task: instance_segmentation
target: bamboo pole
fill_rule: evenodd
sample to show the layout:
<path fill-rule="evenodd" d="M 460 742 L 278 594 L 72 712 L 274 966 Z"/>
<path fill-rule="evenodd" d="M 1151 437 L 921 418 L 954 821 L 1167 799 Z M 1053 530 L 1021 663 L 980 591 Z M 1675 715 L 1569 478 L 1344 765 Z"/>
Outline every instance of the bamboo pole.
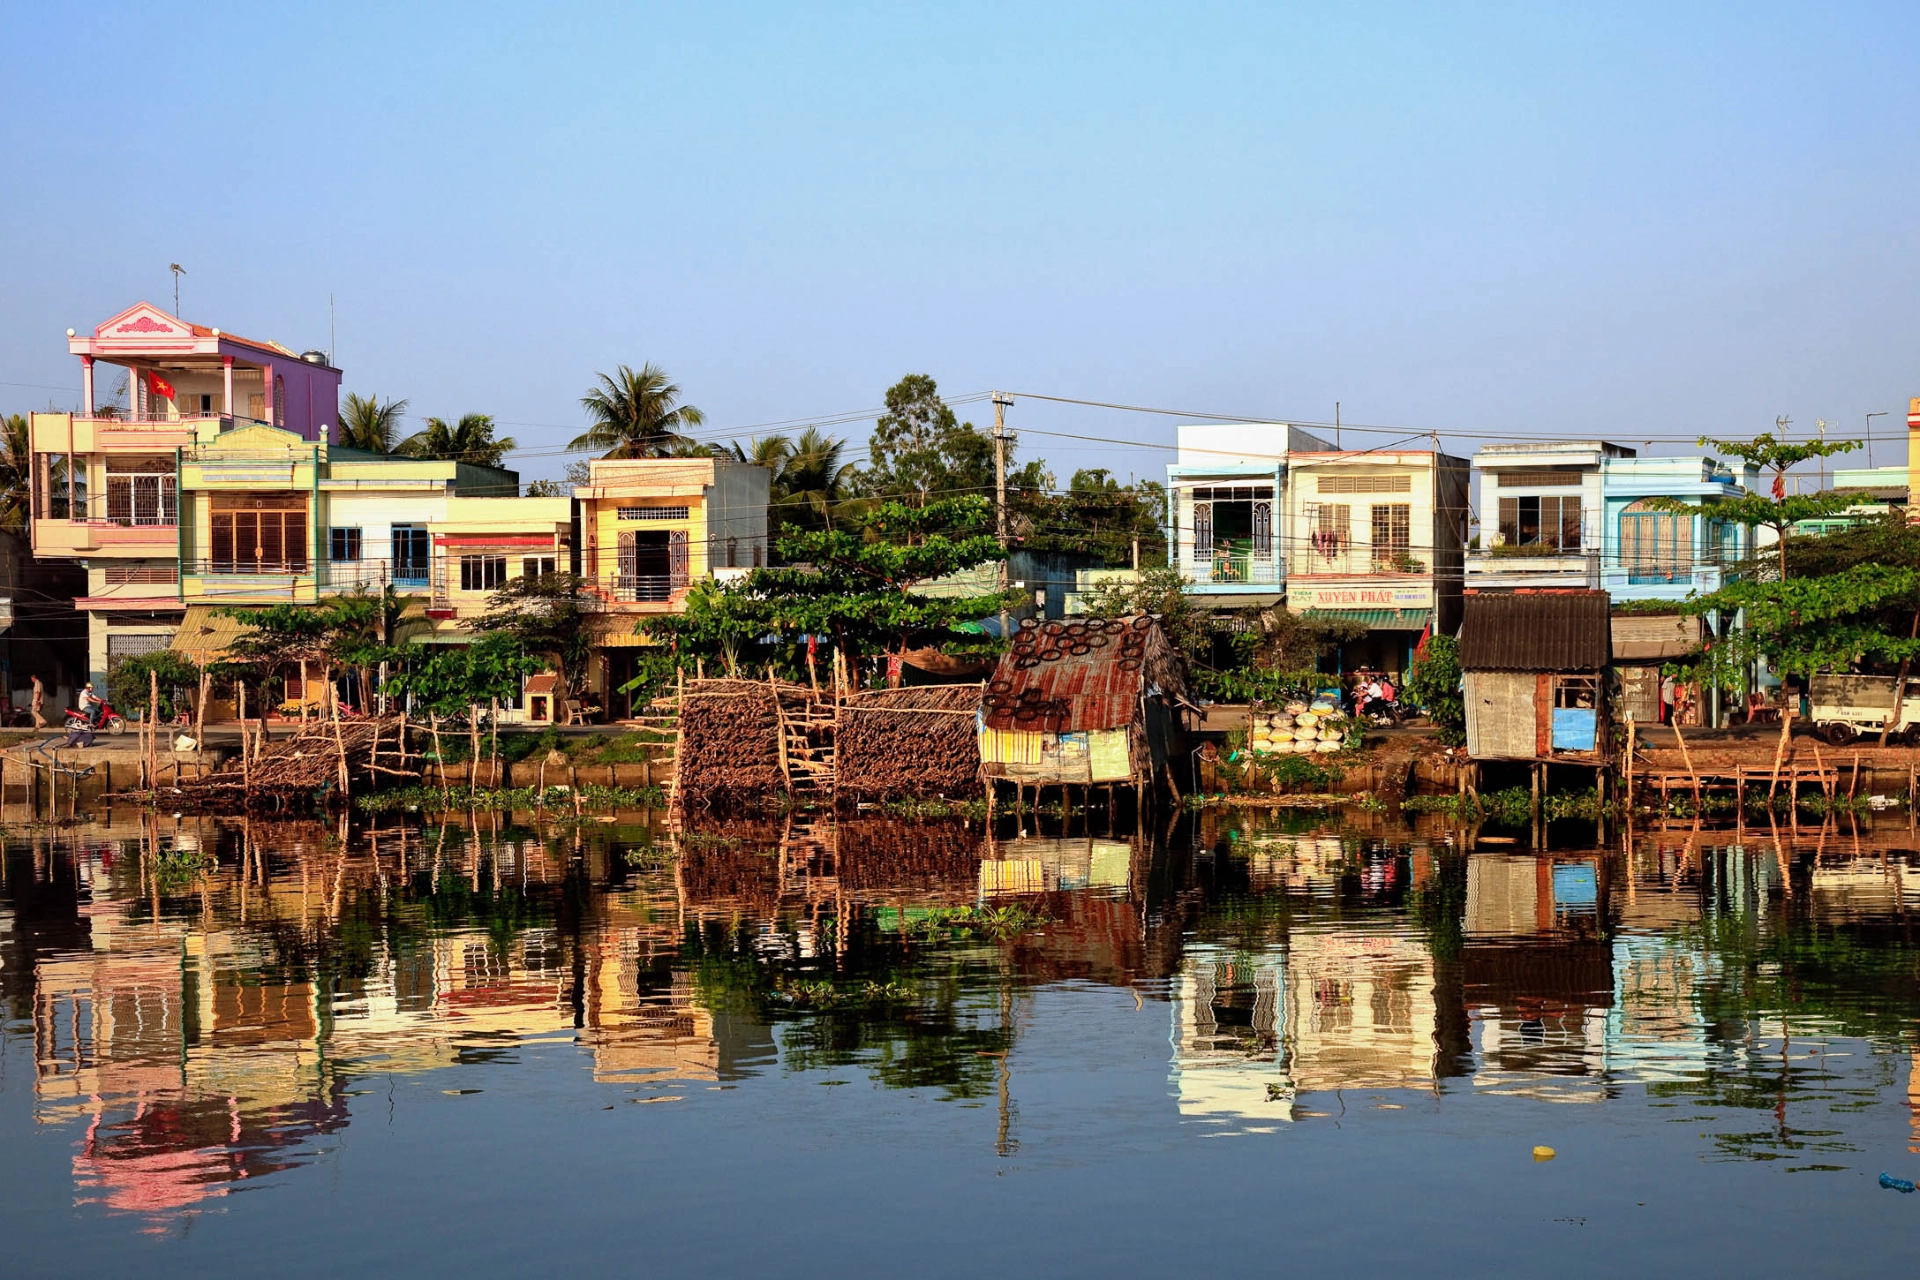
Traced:
<path fill-rule="evenodd" d="M 204 734 L 205 712 L 210 686 L 210 675 L 203 670 L 200 681 L 196 709 L 194 737 L 195 746 L 196 777 L 204 773 Z"/>
<path fill-rule="evenodd" d="M 246 691 L 244 681 L 237 681 L 238 689 L 238 699 L 237 706 L 240 724 L 241 738 L 240 748 L 241 752 L 243 790 L 249 808 L 252 796 L 250 755 L 246 714 Z"/>
<path fill-rule="evenodd" d="M 1772 769 L 1768 798 L 1768 806 L 1770 814 L 1773 800 L 1777 790 L 1780 768 L 1789 744 L 1792 709 L 1783 691 L 1781 714 L 1781 733 L 1777 746 Z"/>
<path fill-rule="evenodd" d="M 491 786 L 497 790 L 501 787 L 500 764 L 498 746 L 499 712 L 499 700 L 494 696 L 491 700 Z"/>
<path fill-rule="evenodd" d="M 468 780 L 470 794 L 477 789 L 478 779 L 478 764 L 481 753 L 481 739 L 478 721 L 478 703 L 469 702 L 469 727 L 470 749 Z"/>
<path fill-rule="evenodd" d="M 1631 814 L 1634 800 L 1633 777 L 1635 743 L 1637 731 L 1637 721 L 1629 715 L 1627 722 L 1627 734 L 1625 750 L 1625 766 L 1624 770 L 1627 811 Z"/>
<path fill-rule="evenodd" d="M 350 773 L 345 747 L 337 700 L 333 706 L 332 722 L 336 746 L 340 788 L 343 801 L 350 796 Z"/>
<path fill-rule="evenodd" d="M 1669 721 L 1690 776 L 1696 807 L 1696 820 L 1702 815 L 1702 800 L 1700 778 L 1694 766 L 1677 718 L 1673 718 Z"/>
<path fill-rule="evenodd" d="M 434 746 L 434 751 L 443 791 L 443 804 L 450 803 L 450 790 L 447 775 L 437 713 L 430 711 L 430 732 Z"/>

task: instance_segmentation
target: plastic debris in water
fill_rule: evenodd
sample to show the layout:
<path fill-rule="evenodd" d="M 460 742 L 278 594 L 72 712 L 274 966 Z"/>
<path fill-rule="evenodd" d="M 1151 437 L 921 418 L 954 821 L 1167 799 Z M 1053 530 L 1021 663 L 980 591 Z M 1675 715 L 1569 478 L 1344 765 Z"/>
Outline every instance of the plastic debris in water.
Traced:
<path fill-rule="evenodd" d="M 1555 1149 L 1549 1146 L 1537 1145 L 1532 1150 L 1533 1159 L 1538 1162 L 1548 1161 L 1554 1159 L 1557 1153 Z"/>
<path fill-rule="evenodd" d="M 1881 1187 L 1898 1191 L 1904 1193 L 1911 1193 L 1915 1191 L 1915 1182 L 1908 1180 L 1894 1177 L 1888 1173 L 1882 1172 L 1879 1177 L 1879 1183 Z"/>

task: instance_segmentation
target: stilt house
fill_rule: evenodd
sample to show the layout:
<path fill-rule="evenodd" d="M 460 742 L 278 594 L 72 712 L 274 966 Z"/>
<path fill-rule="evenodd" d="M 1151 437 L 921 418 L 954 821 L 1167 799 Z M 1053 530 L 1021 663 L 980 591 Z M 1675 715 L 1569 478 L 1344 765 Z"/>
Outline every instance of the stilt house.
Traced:
<path fill-rule="evenodd" d="M 1072 785 L 1149 786 L 1156 776 L 1170 778 L 1178 705 L 1189 698 L 1184 662 L 1155 617 L 1138 614 L 1112 620 L 1052 621 L 1020 628 L 985 689 L 980 721 L 981 771 L 990 789 L 997 779 L 1023 786 Z"/>
<path fill-rule="evenodd" d="M 1479 594 L 1464 596 L 1459 656 L 1463 674 L 1468 752 L 1475 760 L 1598 761 L 1605 751 L 1609 724 L 1606 672 L 1610 657 L 1610 597 L 1600 590 L 1501 595 Z"/>

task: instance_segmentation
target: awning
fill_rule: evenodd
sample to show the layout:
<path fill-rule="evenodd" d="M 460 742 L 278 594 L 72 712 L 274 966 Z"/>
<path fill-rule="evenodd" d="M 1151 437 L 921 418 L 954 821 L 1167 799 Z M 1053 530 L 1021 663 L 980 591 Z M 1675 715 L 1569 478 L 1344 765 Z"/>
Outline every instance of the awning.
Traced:
<path fill-rule="evenodd" d="M 213 606 L 196 605 L 188 607 L 169 647 L 200 667 L 228 658 L 228 648 L 232 642 L 252 629 L 233 618 L 220 615 Z"/>
<path fill-rule="evenodd" d="M 1373 630 L 1424 630 L 1431 620 L 1433 611 L 1426 609 L 1315 609 L 1304 610 L 1302 616 L 1308 618 L 1320 618 L 1363 625 Z"/>
<path fill-rule="evenodd" d="M 595 648 L 644 648 L 657 646 L 659 642 L 638 631 L 635 618 L 630 617 L 620 617 L 611 620 L 603 629 L 596 628 L 591 642 Z"/>

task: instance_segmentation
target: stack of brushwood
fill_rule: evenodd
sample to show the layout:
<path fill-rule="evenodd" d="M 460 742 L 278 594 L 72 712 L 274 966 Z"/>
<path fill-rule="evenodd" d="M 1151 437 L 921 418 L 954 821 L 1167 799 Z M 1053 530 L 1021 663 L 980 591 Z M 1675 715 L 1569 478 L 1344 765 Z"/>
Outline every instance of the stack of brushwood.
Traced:
<path fill-rule="evenodd" d="M 782 735 L 775 688 L 762 682 L 728 679 L 710 679 L 688 682 L 681 697 L 676 764 L 677 787 L 681 800 L 706 804 L 742 800 L 782 791 L 787 784 L 781 767 Z"/>
<path fill-rule="evenodd" d="M 263 796 L 285 801 L 306 797 L 337 802 L 347 790 L 370 789 L 387 781 L 417 779 L 419 754 L 404 749 L 404 716 L 335 720 L 318 720 L 301 727 L 293 736 L 253 746 L 254 754 L 244 762 L 237 756 L 218 772 L 162 787 L 153 795 L 169 804 L 217 808 Z M 347 785 L 342 786 L 343 760 Z"/>
<path fill-rule="evenodd" d="M 981 686 L 970 684 L 880 690 L 857 695 L 842 706 L 835 734 L 838 798 L 853 802 L 914 798 L 971 798 L 978 795 L 980 763 L 976 719 L 981 697 Z"/>

